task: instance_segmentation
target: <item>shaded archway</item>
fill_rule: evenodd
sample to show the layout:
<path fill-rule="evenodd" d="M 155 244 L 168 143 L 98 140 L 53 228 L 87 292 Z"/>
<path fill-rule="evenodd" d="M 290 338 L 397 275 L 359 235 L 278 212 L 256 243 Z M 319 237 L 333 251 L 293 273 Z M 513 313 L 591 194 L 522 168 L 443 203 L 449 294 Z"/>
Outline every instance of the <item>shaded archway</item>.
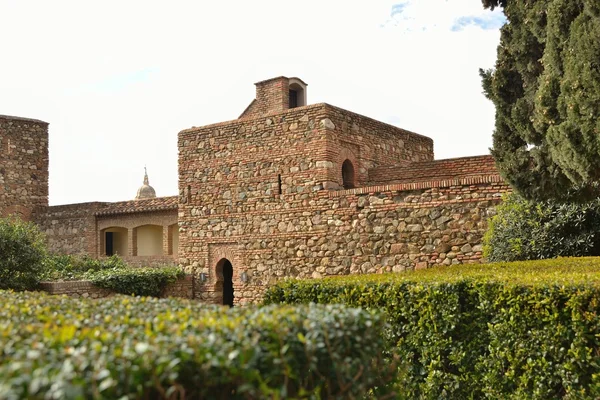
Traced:
<path fill-rule="evenodd" d="M 222 304 L 227 306 L 233 307 L 234 301 L 233 274 L 233 267 L 231 262 L 228 259 L 224 258 L 218 262 L 216 267 L 217 285 L 218 288 L 222 289 Z"/>
<path fill-rule="evenodd" d="M 355 175 L 354 168 L 352 162 L 347 158 L 342 165 L 342 175 L 343 185 L 344 189 L 350 189 L 355 188 Z"/>
<path fill-rule="evenodd" d="M 113 227 L 102 230 L 103 248 L 103 255 L 110 256 L 114 255 L 125 256 L 129 256 L 128 249 L 128 232 L 127 228 L 116 227 Z"/>
<path fill-rule="evenodd" d="M 136 242 L 137 256 L 158 256 L 163 255 L 163 227 L 158 225 L 143 225 L 136 228 Z"/>

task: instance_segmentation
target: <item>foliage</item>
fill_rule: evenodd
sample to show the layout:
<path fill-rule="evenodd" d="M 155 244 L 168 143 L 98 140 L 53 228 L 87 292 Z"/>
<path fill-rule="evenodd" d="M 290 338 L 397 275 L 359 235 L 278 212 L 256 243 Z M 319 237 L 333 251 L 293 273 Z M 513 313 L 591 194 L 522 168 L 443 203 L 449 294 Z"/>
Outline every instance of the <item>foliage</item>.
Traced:
<path fill-rule="evenodd" d="M 497 7 L 506 7 L 507 0 L 482 0 L 482 3 L 486 9 L 488 8 L 492 10 L 493 10 Z"/>
<path fill-rule="evenodd" d="M 117 268 L 97 271 L 86 275 L 86 278 L 95 285 L 103 288 L 110 289 L 118 293 L 141 296 L 150 296 L 159 297 L 167 284 L 171 283 L 184 276 L 182 269 L 178 267 L 167 267 L 158 268 L 154 267 L 117 269 Z"/>
<path fill-rule="evenodd" d="M 596 356 L 600 345 L 600 258 L 563 258 L 550 260 L 443 267 L 401 274 L 361 275 L 307 281 L 287 280 L 267 290 L 265 303 L 336 303 L 386 311 L 390 328 L 386 336 L 395 346 L 400 365 L 398 369 L 403 398 L 444 399 L 488 398 L 493 399 L 595 399 L 600 397 L 600 365 Z"/>
<path fill-rule="evenodd" d="M 508 22 L 502 28 L 495 69 L 481 72 L 485 94 L 496 106 L 496 128 L 494 133 L 492 153 L 503 177 L 526 199 L 563 199 L 574 191 L 582 198 L 592 198 L 598 195 L 598 181 L 600 177 L 600 60 L 600 3 L 596 0 L 513 0 L 500 4 L 495 0 L 483 0 L 484 6 L 492 8 L 501 4 Z"/>
<path fill-rule="evenodd" d="M 41 272 L 43 268 L 42 261 L 46 253 L 46 249 L 44 237 L 37 227 L 32 223 L 24 222 L 17 218 L 0 218 L 0 289 L 4 289 L 25 290 L 34 288 L 37 284 Z"/>
<path fill-rule="evenodd" d="M 488 230 L 484 238 L 484 255 L 490 261 L 513 261 L 572 256 L 600 256 L 600 198 L 583 204 L 569 203 L 562 204 L 551 201 L 539 202 L 531 202 L 515 194 L 506 197 L 501 205 L 497 209 L 497 214 L 490 220 Z"/>
<path fill-rule="evenodd" d="M 44 260 L 44 269 L 41 280 L 54 281 L 61 280 L 88 280 L 97 286 L 115 291 L 115 292 L 130 295 L 159 297 L 167 285 L 184 276 L 183 272 L 179 267 L 171 266 L 138 268 L 129 266 L 117 255 L 98 259 L 87 256 L 63 255 L 51 255 Z"/>
<path fill-rule="evenodd" d="M 106 258 L 93 258 L 86 255 L 82 256 L 74 255 L 52 254 L 44 259 L 44 267 L 41 280 L 50 281 L 61 281 L 80 280 L 88 278 L 93 273 L 105 270 L 124 269 L 129 268 L 125 262 L 120 257 L 116 255 Z"/>
<path fill-rule="evenodd" d="M 338 305 L 321 305 L 254 308 L 232 308 L 202 306 L 196 302 L 168 299 L 136 298 L 117 296 L 100 301 L 27 293 L 0 292 L 0 398 L 5 399 L 136 399 L 140 398 L 211 399 L 359 398 L 381 381 L 386 369 L 380 355 L 384 346 L 381 331 L 386 323 L 380 315 Z"/>

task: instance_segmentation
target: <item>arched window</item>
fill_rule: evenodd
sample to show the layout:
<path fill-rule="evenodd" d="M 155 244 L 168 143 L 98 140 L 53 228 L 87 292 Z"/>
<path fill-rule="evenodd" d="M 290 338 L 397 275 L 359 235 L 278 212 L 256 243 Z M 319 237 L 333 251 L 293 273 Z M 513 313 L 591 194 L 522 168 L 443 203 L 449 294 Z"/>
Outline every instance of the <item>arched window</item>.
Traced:
<path fill-rule="evenodd" d="M 346 159 L 342 165 L 342 175 L 343 185 L 344 189 L 350 189 L 355 188 L 355 174 L 353 165 L 350 160 Z"/>
<path fill-rule="evenodd" d="M 301 107 L 306 105 L 306 84 L 300 80 L 296 78 L 289 78 L 289 108 Z"/>

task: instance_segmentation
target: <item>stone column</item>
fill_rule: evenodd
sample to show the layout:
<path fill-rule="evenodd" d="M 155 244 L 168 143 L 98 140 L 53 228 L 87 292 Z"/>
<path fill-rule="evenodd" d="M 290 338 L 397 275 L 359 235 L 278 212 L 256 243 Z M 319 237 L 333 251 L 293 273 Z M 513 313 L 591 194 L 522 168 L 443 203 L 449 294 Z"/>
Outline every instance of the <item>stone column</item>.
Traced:
<path fill-rule="evenodd" d="M 128 231 L 128 256 L 133 257 L 137 256 L 137 228 L 128 228 L 127 233 Z"/>
<path fill-rule="evenodd" d="M 170 236 L 171 230 L 169 226 L 162 225 L 163 241 L 162 240 L 163 245 L 163 256 L 170 255 L 172 255 L 172 249 L 171 234 Z"/>
<path fill-rule="evenodd" d="M 97 253 L 98 257 L 101 257 L 106 255 L 105 248 L 105 232 L 101 230 L 98 231 L 97 249 Z"/>

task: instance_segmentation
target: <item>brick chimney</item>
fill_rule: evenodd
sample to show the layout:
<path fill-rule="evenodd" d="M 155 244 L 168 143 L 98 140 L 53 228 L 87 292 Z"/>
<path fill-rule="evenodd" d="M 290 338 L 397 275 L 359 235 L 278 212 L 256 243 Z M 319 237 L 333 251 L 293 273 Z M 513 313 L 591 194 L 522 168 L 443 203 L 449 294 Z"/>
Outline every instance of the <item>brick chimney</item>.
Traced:
<path fill-rule="evenodd" d="M 306 84 L 301 80 L 297 78 L 289 78 L 282 76 L 273 78 L 255 83 L 256 87 L 256 98 L 246 109 L 239 118 L 250 117 L 280 112 L 287 110 L 287 109 L 306 105 Z"/>
<path fill-rule="evenodd" d="M 283 111 L 289 109 L 289 78 L 281 76 L 279 77 L 255 83 L 256 87 L 256 99 L 258 108 L 264 114 Z"/>

